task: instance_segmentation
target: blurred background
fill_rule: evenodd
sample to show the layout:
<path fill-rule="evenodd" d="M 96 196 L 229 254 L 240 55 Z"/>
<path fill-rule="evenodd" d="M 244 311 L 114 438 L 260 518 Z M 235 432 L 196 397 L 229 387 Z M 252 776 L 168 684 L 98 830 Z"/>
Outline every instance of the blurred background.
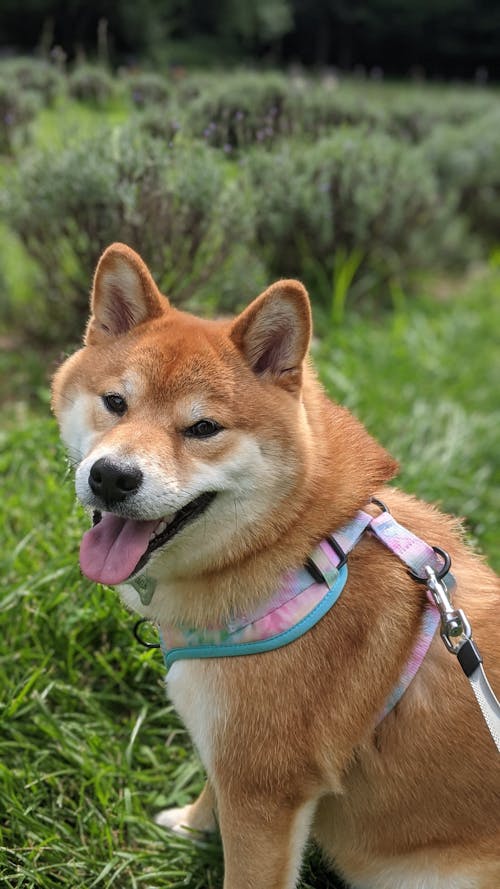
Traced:
<path fill-rule="evenodd" d="M 386 0 L 354 1 L 260 0 L 250 6 L 231 0 L 215 5 L 186 0 L 148 0 L 144 3 L 28 0 L 20 16 L 14 0 L 3 0 L 0 12 L 0 277 L 6 297 L 4 322 L 42 345 L 76 342 L 86 314 L 89 279 L 101 250 L 112 240 L 125 240 L 145 256 L 160 284 L 178 304 L 211 312 L 237 309 L 273 277 L 298 275 L 311 287 L 320 328 L 346 305 L 387 307 L 431 273 L 461 276 L 472 264 L 490 259 L 498 238 L 499 137 L 500 7 L 495 2 Z"/>
<path fill-rule="evenodd" d="M 397 483 L 463 517 L 470 541 L 500 568 L 498 529 L 500 470 L 498 387 L 500 378 L 500 7 L 496 0 L 227 0 L 216 5 L 193 0 L 86 1 L 80 0 L 1 0 L 0 9 L 0 500 L 0 615 L 6 627 L 0 642 L 0 878 L 1 886 L 46 889 L 62 886 L 214 889 L 221 884 L 221 851 L 216 842 L 202 851 L 163 834 L 151 821 L 157 808 L 186 804 L 202 786 L 203 774 L 183 728 L 164 698 L 162 659 L 132 642 L 131 622 L 114 593 L 81 579 L 77 547 L 88 520 L 75 503 L 72 481 L 50 412 L 49 380 L 58 362 L 81 342 L 92 275 L 101 251 L 114 240 L 125 241 L 143 255 L 162 290 L 180 307 L 210 316 L 238 311 L 276 277 L 299 277 L 310 290 L 315 322 L 314 361 L 329 394 L 352 409 L 402 464 Z M 301 889 L 340 887 L 312 851 L 305 865 Z"/>
<path fill-rule="evenodd" d="M 413 76 L 488 80 L 499 75 L 498 41 L 500 25 L 500 10 L 495 0 L 378 0 L 256 0 L 251 5 L 232 0 L 209 4 L 194 0 L 113 0 L 104 2 L 77 0 L 25 0 L 21 17 L 17 0 L 3 0 L 0 24 L 2 45 L 16 52 L 30 53 L 37 49 L 48 54 L 58 45 L 70 60 L 100 53 L 103 61 L 143 64 L 146 60 L 155 65 L 188 64 L 213 65 L 259 61 L 279 66 L 294 63 L 317 67 L 336 66 L 345 72 L 378 70 L 381 76 Z"/>

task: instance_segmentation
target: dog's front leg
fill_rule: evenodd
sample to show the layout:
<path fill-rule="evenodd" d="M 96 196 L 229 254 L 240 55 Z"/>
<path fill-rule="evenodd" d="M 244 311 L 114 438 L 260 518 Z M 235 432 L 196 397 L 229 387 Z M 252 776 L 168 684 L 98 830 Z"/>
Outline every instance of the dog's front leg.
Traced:
<path fill-rule="evenodd" d="M 155 819 L 156 823 L 173 831 L 179 835 L 196 841 L 202 838 L 200 835 L 213 833 L 216 829 L 216 805 L 215 796 L 211 784 L 207 781 L 201 793 L 194 803 L 180 808 L 165 809 L 158 814 Z"/>
<path fill-rule="evenodd" d="M 308 839 L 310 826 L 316 805 L 316 800 L 293 806 L 288 802 L 268 800 L 253 804 L 249 799 L 243 803 L 230 799 L 218 790 L 218 813 L 224 851 L 225 872 L 224 889 L 293 889 L 297 884 L 304 847 Z"/>

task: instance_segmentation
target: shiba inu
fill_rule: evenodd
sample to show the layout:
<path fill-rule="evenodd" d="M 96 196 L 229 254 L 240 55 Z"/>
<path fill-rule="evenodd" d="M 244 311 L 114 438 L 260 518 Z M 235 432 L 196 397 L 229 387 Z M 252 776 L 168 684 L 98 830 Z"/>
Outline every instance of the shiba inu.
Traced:
<path fill-rule="evenodd" d="M 494 652 L 498 648 L 500 591 L 497 577 L 465 543 L 458 522 L 388 484 L 398 465 L 347 410 L 327 399 L 308 360 L 312 318 L 307 293 L 299 281 L 281 280 L 271 286 L 233 320 L 203 320 L 173 308 L 159 292 L 143 260 L 125 245 L 114 244 L 105 251 L 96 269 L 84 346 L 55 373 L 52 404 L 76 471 L 76 493 L 96 521 L 81 542 L 80 561 L 83 572 L 93 580 L 117 587 L 126 605 L 155 622 L 173 661 L 167 676 L 167 688 L 198 749 L 209 779 L 201 797 L 189 807 L 160 813 L 158 822 L 182 834 L 220 829 L 224 848 L 225 889 L 291 889 L 297 884 L 304 845 L 312 836 L 349 885 L 358 889 L 494 889 L 500 887 L 500 772 L 495 748 L 468 681 L 432 626 L 404 692 L 391 699 L 419 640 L 423 616 L 430 608 L 425 582 L 408 570 L 409 553 L 417 538 L 449 554 L 455 582 L 454 605 L 467 613 L 493 685 L 500 683 Z M 406 530 L 400 559 L 377 536 L 391 516 Z M 361 514 L 366 529 L 346 559 L 339 543 Z"/>

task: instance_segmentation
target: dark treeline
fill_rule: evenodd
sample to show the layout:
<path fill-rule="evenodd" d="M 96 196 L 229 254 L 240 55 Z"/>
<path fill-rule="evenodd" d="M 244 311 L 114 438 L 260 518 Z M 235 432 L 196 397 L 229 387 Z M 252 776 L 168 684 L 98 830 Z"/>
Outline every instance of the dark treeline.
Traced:
<path fill-rule="evenodd" d="M 500 79 L 500 0 L 253 0 L 252 4 L 239 0 L 223 0 L 216 4 L 198 0 L 37 0 L 0 0 L 0 49 L 4 52 L 49 52 L 55 46 L 61 47 L 70 61 L 81 56 L 94 57 L 99 55 L 113 64 L 148 60 L 157 64 L 243 62 L 255 59 L 275 64 L 301 63 L 310 66 L 334 66 L 344 70 L 360 69 L 392 75 L 416 74 L 430 77 Z"/>

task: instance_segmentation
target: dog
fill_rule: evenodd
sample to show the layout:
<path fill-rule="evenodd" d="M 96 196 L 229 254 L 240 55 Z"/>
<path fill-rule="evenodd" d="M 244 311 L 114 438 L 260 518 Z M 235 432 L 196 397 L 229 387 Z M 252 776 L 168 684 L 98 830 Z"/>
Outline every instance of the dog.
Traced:
<path fill-rule="evenodd" d="M 493 653 L 499 648 L 499 579 L 466 544 L 458 521 L 388 484 L 398 469 L 395 461 L 352 414 L 326 397 L 308 358 L 311 330 L 310 303 L 302 283 L 288 279 L 274 283 L 233 320 L 204 320 L 174 308 L 160 292 L 143 260 L 126 245 L 113 244 L 103 253 L 94 276 L 90 316 L 82 348 L 64 362 L 53 379 L 53 408 L 76 471 L 76 494 L 97 522 L 83 537 L 80 554 L 81 571 L 94 581 L 117 587 L 125 604 L 158 625 L 164 647 L 181 653 L 167 672 L 167 689 L 198 750 L 208 777 L 200 798 L 190 806 L 161 812 L 157 822 L 188 837 L 221 829 L 226 889 L 291 889 L 297 885 L 305 845 L 311 836 L 352 889 L 497 889 L 500 885 L 500 773 L 494 744 L 466 677 L 435 631 L 417 672 L 394 707 L 384 710 L 411 655 L 429 599 L 425 584 L 372 533 L 377 516 L 392 517 L 412 535 L 449 554 L 455 581 L 454 604 L 468 615 L 492 685 L 500 681 Z M 331 576 L 349 572 L 339 599 L 303 631 L 285 645 L 290 630 L 278 631 L 279 646 L 266 649 L 258 639 L 227 654 L 221 647 L 234 630 L 269 622 L 291 605 L 275 598 L 285 578 L 308 577 L 315 591 L 326 577 L 310 557 L 328 539 L 339 558 Z M 334 536 L 359 513 L 372 523 L 346 558 Z"/>

